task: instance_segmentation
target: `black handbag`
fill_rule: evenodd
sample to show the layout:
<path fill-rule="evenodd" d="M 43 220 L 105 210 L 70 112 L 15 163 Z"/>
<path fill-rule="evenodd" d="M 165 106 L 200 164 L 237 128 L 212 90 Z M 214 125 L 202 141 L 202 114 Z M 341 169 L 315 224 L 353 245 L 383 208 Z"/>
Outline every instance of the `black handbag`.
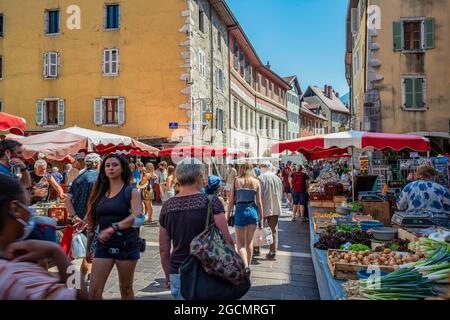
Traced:
<path fill-rule="evenodd" d="M 241 284 L 237 286 L 228 281 L 222 279 L 216 276 L 207 274 L 204 270 L 200 261 L 195 256 L 189 256 L 182 265 L 179 270 L 181 286 L 181 294 L 185 300 L 237 300 L 241 298 L 249 291 L 251 284 L 249 276 Z"/>
<path fill-rule="evenodd" d="M 190 255 L 183 263 L 179 269 L 180 281 L 180 291 L 184 299 L 189 300 L 237 300 L 241 298 L 247 293 L 251 286 L 250 276 L 248 273 L 239 285 L 236 285 L 231 282 L 221 278 L 215 275 L 206 273 L 202 265 L 201 261 L 192 255 Z M 206 218 L 205 229 L 207 229 L 211 222 L 211 199 L 209 199 L 207 219 Z"/>

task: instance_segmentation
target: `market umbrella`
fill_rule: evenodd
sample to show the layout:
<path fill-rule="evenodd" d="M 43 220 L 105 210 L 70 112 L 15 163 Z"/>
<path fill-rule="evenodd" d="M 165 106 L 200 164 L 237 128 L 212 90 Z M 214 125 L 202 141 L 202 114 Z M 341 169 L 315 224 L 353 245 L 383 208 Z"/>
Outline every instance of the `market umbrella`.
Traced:
<path fill-rule="evenodd" d="M 25 159 L 37 158 L 38 153 L 42 153 L 46 159 L 56 161 L 62 161 L 69 156 L 73 156 L 80 152 L 94 152 L 102 154 L 106 154 L 115 152 L 119 150 L 124 151 L 136 151 L 147 152 L 148 154 L 157 155 L 159 150 L 129 137 L 86 129 L 77 127 L 68 128 L 40 134 L 27 137 L 20 140 L 23 145 L 24 155 Z M 7 139 L 11 139 L 9 136 Z"/>
<path fill-rule="evenodd" d="M 1 132 L 5 132 L 23 136 L 26 128 L 26 120 L 22 118 L 3 112 L 0 112 L 0 135 L 2 133 Z"/>
<path fill-rule="evenodd" d="M 309 160 L 317 159 L 318 156 L 329 157 L 337 155 L 343 155 L 348 152 L 348 148 L 354 148 L 359 149 L 372 148 L 376 150 L 380 150 L 389 149 L 397 151 L 404 149 L 408 149 L 420 152 L 426 152 L 430 150 L 430 143 L 428 139 L 420 136 L 403 134 L 378 133 L 358 131 L 348 131 L 323 135 L 319 135 L 281 142 L 277 143 L 272 146 L 272 152 L 276 153 L 280 153 L 286 150 L 295 151 L 300 151 Z"/>

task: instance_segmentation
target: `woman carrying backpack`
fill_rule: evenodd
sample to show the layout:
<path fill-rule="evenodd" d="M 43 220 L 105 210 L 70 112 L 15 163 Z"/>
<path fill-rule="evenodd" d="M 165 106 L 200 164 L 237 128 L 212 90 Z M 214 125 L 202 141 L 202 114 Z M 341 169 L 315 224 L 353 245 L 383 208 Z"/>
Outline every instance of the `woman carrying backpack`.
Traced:
<path fill-rule="evenodd" d="M 86 258 L 89 262 L 92 258 L 90 250 L 94 231 L 99 226 L 98 241 L 96 245 L 92 268 L 90 288 L 89 295 L 91 299 L 102 299 L 104 288 L 112 268 L 116 265 L 119 275 L 119 283 L 122 300 L 134 300 L 133 281 L 135 268 L 140 255 L 139 235 L 134 223 L 141 218 L 141 198 L 138 190 L 129 186 L 132 176 L 127 160 L 116 154 L 111 154 L 106 157 L 101 165 L 98 178 L 88 202 L 87 216 L 88 222 L 88 238 Z"/>

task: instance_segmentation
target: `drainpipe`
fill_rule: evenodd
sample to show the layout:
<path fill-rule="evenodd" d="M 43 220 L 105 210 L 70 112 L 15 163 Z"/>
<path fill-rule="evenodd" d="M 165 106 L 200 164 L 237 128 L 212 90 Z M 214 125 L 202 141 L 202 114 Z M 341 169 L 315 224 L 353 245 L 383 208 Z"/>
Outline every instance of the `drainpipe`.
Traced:
<path fill-rule="evenodd" d="M 213 116 L 212 120 L 208 120 L 210 121 L 210 126 L 211 130 L 213 129 L 215 116 L 214 118 L 214 47 L 213 38 L 214 40 L 213 33 L 213 10 L 210 2 L 208 0 L 210 19 L 210 44 L 211 58 L 210 67 L 211 87 L 210 91 L 211 99 L 211 110 L 213 114 Z M 211 137 L 212 141 L 214 137 Z"/>

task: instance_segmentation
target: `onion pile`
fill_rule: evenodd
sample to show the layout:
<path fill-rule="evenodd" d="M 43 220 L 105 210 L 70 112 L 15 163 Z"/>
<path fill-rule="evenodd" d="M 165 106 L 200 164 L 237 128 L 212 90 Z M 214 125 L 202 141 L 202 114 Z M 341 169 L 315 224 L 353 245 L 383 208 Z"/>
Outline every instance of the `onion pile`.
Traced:
<path fill-rule="evenodd" d="M 369 266 L 367 265 L 390 266 L 396 268 L 400 265 L 406 263 L 415 262 L 419 260 L 425 256 L 422 254 L 412 254 L 402 255 L 398 252 L 392 251 L 389 249 L 384 249 L 382 253 L 377 252 L 363 251 L 347 251 L 343 252 L 333 251 L 328 257 L 331 263 L 340 263 L 347 264 L 364 265 Z"/>

